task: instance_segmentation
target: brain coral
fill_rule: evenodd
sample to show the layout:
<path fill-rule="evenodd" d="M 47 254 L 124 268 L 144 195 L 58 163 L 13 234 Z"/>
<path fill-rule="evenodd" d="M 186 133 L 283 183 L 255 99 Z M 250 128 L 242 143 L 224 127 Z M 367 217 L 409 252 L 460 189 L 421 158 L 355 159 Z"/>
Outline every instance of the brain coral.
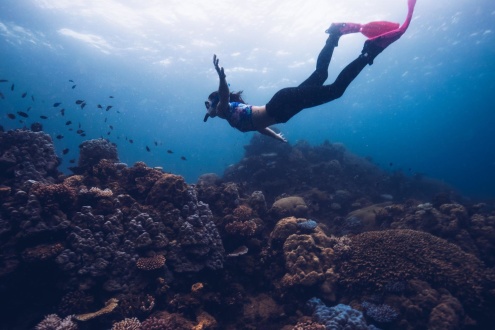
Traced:
<path fill-rule="evenodd" d="M 424 232 L 409 230 L 389 230 L 362 233 L 351 238 L 350 248 L 347 257 L 343 259 L 338 270 L 340 283 L 353 291 L 364 290 L 379 290 L 388 282 L 400 280 L 420 279 L 429 283 L 433 286 L 446 288 L 455 296 L 462 298 L 471 307 L 479 306 L 482 302 L 483 284 L 486 279 L 485 271 L 482 263 L 474 256 L 464 252 L 457 246 L 435 236 Z"/>

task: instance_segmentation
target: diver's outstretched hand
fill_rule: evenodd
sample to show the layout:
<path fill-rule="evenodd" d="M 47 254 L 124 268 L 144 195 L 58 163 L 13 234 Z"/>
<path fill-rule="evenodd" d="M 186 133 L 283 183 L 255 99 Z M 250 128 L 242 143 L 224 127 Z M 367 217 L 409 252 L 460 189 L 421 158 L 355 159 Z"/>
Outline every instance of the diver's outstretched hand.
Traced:
<path fill-rule="evenodd" d="M 223 67 L 219 67 L 219 60 L 216 55 L 217 54 L 214 54 L 213 59 L 213 63 L 216 70 L 218 74 L 220 79 L 225 78 L 226 76 L 224 72 L 224 68 Z"/>
<path fill-rule="evenodd" d="M 282 142 L 286 143 L 288 142 L 286 138 L 285 138 L 281 132 L 277 133 L 276 132 L 277 139 L 281 141 Z"/>

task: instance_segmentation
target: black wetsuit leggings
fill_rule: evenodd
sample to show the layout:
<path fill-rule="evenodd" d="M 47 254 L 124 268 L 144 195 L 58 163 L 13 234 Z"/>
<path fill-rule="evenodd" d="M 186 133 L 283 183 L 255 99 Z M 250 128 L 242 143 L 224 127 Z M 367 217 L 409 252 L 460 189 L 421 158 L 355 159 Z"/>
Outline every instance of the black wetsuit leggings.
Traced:
<path fill-rule="evenodd" d="M 349 85 L 357 76 L 368 63 L 368 59 L 362 56 L 360 56 L 344 68 L 333 83 L 329 85 L 323 85 L 328 77 L 328 68 L 336 43 L 330 36 L 326 42 L 318 57 L 315 70 L 308 79 L 307 79 L 297 87 L 293 87 L 285 88 L 277 92 L 266 105 L 266 111 L 271 117 L 275 118 L 277 123 L 284 123 L 305 108 L 309 108 L 327 103 L 342 96 Z"/>

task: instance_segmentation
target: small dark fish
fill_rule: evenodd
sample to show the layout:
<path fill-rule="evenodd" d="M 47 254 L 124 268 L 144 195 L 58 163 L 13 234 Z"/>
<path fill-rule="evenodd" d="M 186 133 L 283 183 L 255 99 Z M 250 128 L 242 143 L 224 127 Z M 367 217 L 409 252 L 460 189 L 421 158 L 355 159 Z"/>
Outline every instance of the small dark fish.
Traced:
<path fill-rule="evenodd" d="M 158 142 L 156 141 L 154 141 L 154 145 L 157 146 L 158 146 Z"/>
<path fill-rule="evenodd" d="M 73 123 L 70 121 L 68 121 L 64 124 L 66 125 L 70 125 Z"/>
<path fill-rule="evenodd" d="M 113 106 L 110 105 L 106 107 L 106 111 L 109 111 Z"/>
<path fill-rule="evenodd" d="M 60 134 L 55 137 L 58 139 L 62 139 L 64 136 Z"/>
<path fill-rule="evenodd" d="M 167 153 L 171 154 L 175 153 L 171 150 L 167 150 Z"/>
<path fill-rule="evenodd" d="M 15 114 L 10 113 L 6 115 L 9 117 L 7 118 L 14 119 L 16 118 Z"/>
<path fill-rule="evenodd" d="M 118 110 L 115 112 L 120 113 L 120 111 Z"/>
<path fill-rule="evenodd" d="M 71 159 L 70 161 L 69 159 L 69 163 L 74 164 L 75 163 L 75 159 Z"/>
<path fill-rule="evenodd" d="M 102 105 L 100 103 L 99 105 L 98 103 L 97 108 L 102 109 L 103 109 Z"/>
<path fill-rule="evenodd" d="M 11 86 L 11 91 L 14 91 L 15 87 L 15 86 L 13 83 Z"/>
<path fill-rule="evenodd" d="M 44 115 L 41 115 L 40 118 L 43 119 L 48 119 L 48 117 Z"/>
<path fill-rule="evenodd" d="M 83 133 L 79 135 L 82 137 L 85 137 L 86 135 L 87 134 Z"/>
<path fill-rule="evenodd" d="M 32 107 L 30 107 L 32 106 L 28 107 L 26 111 L 29 112 Z"/>
<path fill-rule="evenodd" d="M 110 135 L 112 133 L 109 131 L 108 130 L 107 135 Z"/>
<path fill-rule="evenodd" d="M 109 98 L 114 98 L 114 96 L 109 96 Z"/>
<path fill-rule="evenodd" d="M 130 141 L 131 145 L 134 141 L 131 139 L 129 139 L 129 143 Z"/>
<path fill-rule="evenodd" d="M 6 79 L 0 79 L 0 83 L 7 82 L 9 81 Z"/>
<path fill-rule="evenodd" d="M 22 117 L 27 118 L 28 116 L 28 114 L 24 112 L 20 111 L 18 111 L 17 114 Z"/>
<path fill-rule="evenodd" d="M 35 100 L 34 96 L 31 96 L 32 101 L 34 102 Z"/>
<path fill-rule="evenodd" d="M 109 127 L 112 131 L 113 130 L 113 126 L 111 125 L 109 125 Z"/>
<path fill-rule="evenodd" d="M 183 161 L 188 160 L 185 158 L 187 157 L 181 156 L 181 160 L 185 160 Z"/>
<path fill-rule="evenodd" d="M 105 124 L 107 122 L 107 118 L 105 118 L 104 120 Z"/>
<path fill-rule="evenodd" d="M 53 104 L 53 107 L 58 107 L 61 103 L 62 102 L 57 102 Z"/>
<path fill-rule="evenodd" d="M 68 81 L 73 83 L 74 81 L 71 79 Z"/>
<path fill-rule="evenodd" d="M 146 151 L 150 152 L 150 149 L 147 145 L 146 147 Z"/>
<path fill-rule="evenodd" d="M 75 89 L 75 87 L 78 85 L 74 85 L 70 88 Z"/>
<path fill-rule="evenodd" d="M 64 148 L 66 149 L 63 149 L 62 153 L 64 154 L 62 155 L 66 155 L 69 151 L 69 148 Z"/>
<path fill-rule="evenodd" d="M 0 97 L 1 99 L 5 99 L 4 94 L 0 92 Z"/>
<path fill-rule="evenodd" d="M 389 166 L 393 166 L 393 163 L 391 162 L 390 161 Z"/>
<path fill-rule="evenodd" d="M 81 105 L 81 109 L 85 109 L 83 108 L 87 105 L 86 104 L 84 101 Z"/>
<path fill-rule="evenodd" d="M 24 98 L 26 97 L 27 93 L 28 92 L 24 92 L 21 97 Z"/>
<path fill-rule="evenodd" d="M 83 100 L 76 100 L 76 102 L 75 103 L 79 105 L 83 103 L 85 101 Z"/>
<path fill-rule="evenodd" d="M 65 109 L 61 109 L 60 112 L 63 117 L 65 114 Z"/>
<path fill-rule="evenodd" d="M 81 134 L 85 132 L 84 131 L 80 129 L 79 128 L 76 132 L 77 134 Z"/>

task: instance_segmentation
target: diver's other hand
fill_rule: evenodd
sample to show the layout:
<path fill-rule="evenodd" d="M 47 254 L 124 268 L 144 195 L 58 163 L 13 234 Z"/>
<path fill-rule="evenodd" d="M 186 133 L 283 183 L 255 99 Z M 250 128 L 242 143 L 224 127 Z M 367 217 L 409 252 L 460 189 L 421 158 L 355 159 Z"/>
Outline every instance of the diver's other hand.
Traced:
<path fill-rule="evenodd" d="M 218 74 L 221 79 L 226 77 L 225 72 L 224 74 L 224 69 L 223 67 L 219 67 L 219 60 L 216 55 L 217 54 L 214 54 L 213 59 L 213 63 L 216 70 Z"/>
<path fill-rule="evenodd" d="M 284 137 L 282 133 L 276 133 L 277 138 L 281 141 L 285 143 L 287 143 L 287 139 Z"/>

